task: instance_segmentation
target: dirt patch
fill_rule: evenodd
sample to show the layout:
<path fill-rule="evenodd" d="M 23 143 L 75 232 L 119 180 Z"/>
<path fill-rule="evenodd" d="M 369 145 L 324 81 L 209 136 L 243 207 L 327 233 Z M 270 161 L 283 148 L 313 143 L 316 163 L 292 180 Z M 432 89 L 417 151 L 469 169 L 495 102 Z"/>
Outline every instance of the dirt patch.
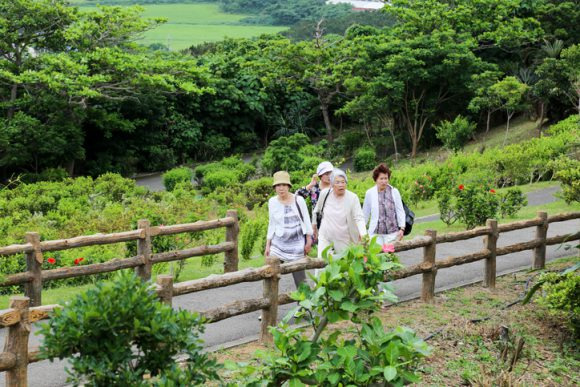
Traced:
<path fill-rule="evenodd" d="M 419 301 L 406 302 L 384 308 L 379 315 L 387 330 L 402 325 L 412 328 L 434 348 L 432 355 L 423 362 L 420 371 L 422 378 L 420 385 L 448 386 L 452 385 L 505 386 L 580 386 L 580 360 L 579 343 L 575 342 L 560 320 L 549 315 L 547 310 L 534 303 L 526 305 L 512 304 L 524 295 L 537 273 L 521 272 L 497 278 L 496 289 L 492 291 L 477 285 L 451 290 L 437 295 L 433 304 L 425 304 Z M 246 362 L 256 361 L 255 351 L 269 349 L 256 342 L 217 352 L 216 356 L 220 362 L 227 360 Z M 549 270 L 559 270 L 572 265 L 573 260 L 563 260 L 549 265 Z M 332 330 L 348 331 L 349 322 L 331 325 Z M 518 353 L 517 348 L 521 341 L 523 345 Z"/>

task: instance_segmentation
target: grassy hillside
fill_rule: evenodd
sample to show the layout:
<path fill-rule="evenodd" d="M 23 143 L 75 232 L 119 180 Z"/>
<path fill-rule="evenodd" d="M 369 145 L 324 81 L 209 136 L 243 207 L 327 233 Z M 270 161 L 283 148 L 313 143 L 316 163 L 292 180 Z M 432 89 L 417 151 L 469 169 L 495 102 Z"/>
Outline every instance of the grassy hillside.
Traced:
<path fill-rule="evenodd" d="M 205 42 L 218 41 L 227 37 L 238 38 L 248 38 L 264 34 L 276 33 L 285 29 L 284 27 L 249 25 L 242 24 L 241 20 L 249 15 L 224 13 L 220 10 L 218 5 L 213 3 L 198 3 L 194 4 L 160 4 L 143 6 L 144 10 L 143 17 L 163 17 L 168 19 L 167 23 L 145 34 L 142 42 L 147 45 L 154 43 L 161 43 L 173 50 L 179 50 Z M 85 3 L 77 3 L 81 9 L 86 9 L 92 6 Z"/>

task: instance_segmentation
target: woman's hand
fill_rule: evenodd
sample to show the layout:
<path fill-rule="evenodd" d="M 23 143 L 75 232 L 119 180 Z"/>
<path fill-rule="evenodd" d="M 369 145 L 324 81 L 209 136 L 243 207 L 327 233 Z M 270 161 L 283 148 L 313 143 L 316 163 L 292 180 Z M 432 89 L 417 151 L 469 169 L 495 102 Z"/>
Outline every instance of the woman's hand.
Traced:
<path fill-rule="evenodd" d="M 398 231 L 397 238 L 399 241 L 403 239 L 404 235 L 404 230 L 399 229 L 401 230 Z"/>
<path fill-rule="evenodd" d="M 312 175 L 312 177 L 311 181 L 306 187 L 306 189 L 309 190 L 317 184 L 319 178 L 317 174 L 316 173 Z"/>
<path fill-rule="evenodd" d="M 310 252 L 312 248 L 312 239 L 310 235 L 307 235 L 306 238 L 306 243 L 304 249 L 305 256 L 306 254 L 307 256 Z"/>
<path fill-rule="evenodd" d="M 267 241 L 264 255 L 266 256 L 264 257 L 268 257 L 270 254 L 270 241 Z"/>

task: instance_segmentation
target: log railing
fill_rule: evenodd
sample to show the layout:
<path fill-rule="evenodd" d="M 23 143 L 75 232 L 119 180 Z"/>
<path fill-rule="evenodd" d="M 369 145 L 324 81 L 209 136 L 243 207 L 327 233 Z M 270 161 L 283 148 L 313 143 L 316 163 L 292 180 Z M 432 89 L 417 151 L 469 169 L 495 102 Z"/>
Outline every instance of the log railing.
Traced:
<path fill-rule="evenodd" d="M 394 243 L 396 252 L 423 248 L 423 263 L 408 266 L 389 275 L 384 280 L 394 280 L 422 274 L 421 300 L 429 303 L 434 299 L 437 270 L 468 263 L 484 260 L 483 285 L 491 289 L 495 288 L 496 257 L 526 250 L 533 250 L 532 268 L 544 268 L 545 262 L 546 246 L 580 239 L 580 231 L 573 230 L 570 234 L 546 237 L 549 223 L 580 219 L 580 212 L 566 213 L 548 217 L 545 212 L 538 212 L 538 216 L 533 219 L 498 225 L 496 220 L 488 220 L 486 226 L 466 231 L 438 235 L 434 230 L 427 230 L 424 235 L 411 240 Z M 263 281 L 263 297 L 237 301 L 200 313 L 211 323 L 258 310 L 262 310 L 261 337 L 262 342 L 270 342 L 272 338 L 268 330 L 268 326 L 277 324 L 278 306 L 294 302 L 289 293 L 279 294 L 279 276 L 298 271 L 325 267 L 325 261 L 317 259 L 308 259 L 282 264 L 276 259 L 268 258 L 265 266 L 229 272 L 200 279 L 177 283 L 173 283 L 173 276 L 157 275 L 156 291 L 161 301 L 171 305 L 173 297 L 246 282 Z M 237 217 L 228 212 L 228 217 L 213 222 L 210 228 L 207 222 L 164 227 L 150 227 L 142 221 L 138 230 L 122 234 L 129 240 L 137 236 L 143 245 L 139 250 L 139 256 L 100 265 L 98 272 L 111 271 L 120 262 L 126 262 L 123 267 L 145 267 L 150 264 L 226 250 L 235 260 L 237 269 Z M 51 311 L 62 306 L 54 305 L 30 307 L 30 297 L 15 296 L 11 298 L 10 309 L 0 310 L 0 327 L 8 328 L 4 350 L 0 355 L 0 371 L 6 371 L 6 386 L 27 386 L 27 364 L 42 360 L 37 350 L 28 350 L 28 340 L 31 323 L 50 318 Z M 230 227 L 228 240 L 220 245 L 199 247 L 184 251 L 147 255 L 150 245 L 146 236 L 165 235 L 223 226 Z M 50 248 L 86 245 L 86 240 L 75 238 L 64 241 L 39 242 L 34 238 L 27 238 L 28 243 L 0 249 L 0 254 L 25 252 L 36 260 L 46 245 Z M 454 256 L 436 260 L 436 245 L 474 238 L 484 236 L 484 245 L 482 250 L 459 256 Z M 498 234 L 536 226 L 536 236 L 533 240 L 497 248 Z M 61 269 L 41 271 L 41 279 L 68 278 L 54 273 Z M 113 237 L 107 236 L 89 236 L 93 242 L 112 243 Z M 28 271 L 28 283 L 36 275 Z M 143 277 L 147 274 L 147 269 L 140 269 Z"/>
<path fill-rule="evenodd" d="M 46 281 L 100 274 L 130 268 L 135 268 L 138 275 L 145 280 L 151 279 L 152 266 L 158 263 L 181 260 L 193 257 L 225 252 L 224 269 L 225 273 L 238 271 L 238 251 L 237 242 L 239 230 L 237 211 L 228 210 L 225 218 L 178 225 L 152 227 L 147 219 L 139 220 L 137 230 L 128 231 L 109 234 L 99 234 L 59 240 L 41 241 L 38 233 L 30 232 L 26 234 L 26 244 L 17 244 L 4 247 L 0 247 L 0 255 L 12 255 L 24 253 L 26 257 L 27 271 L 6 276 L 0 286 L 24 285 L 24 293 L 30 300 L 30 306 L 40 306 L 42 302 L 42 284 Z M 63 250 L 88 246 L 118 243 L 130 241 L 137 241 L 137 255 L 133 257 L 114 259 L 108 262 L 47 270 L 42 270 L 42 264 L 44 260 L 44 252 Z M 152 237 L 197 232 L 226 227 L 225 242 L 214 245 L 207 245 L 186 249 L 153 254 L 152 249 Z"/>

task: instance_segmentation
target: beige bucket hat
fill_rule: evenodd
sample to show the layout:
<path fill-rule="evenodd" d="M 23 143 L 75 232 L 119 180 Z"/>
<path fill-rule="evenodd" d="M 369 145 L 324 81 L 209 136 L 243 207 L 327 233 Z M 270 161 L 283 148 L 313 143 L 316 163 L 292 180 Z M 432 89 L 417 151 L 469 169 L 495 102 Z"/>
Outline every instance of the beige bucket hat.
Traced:
<path fill-rule="evenodd" d="M 290 186 L 291 188 L 292 184 L 290 180 L 290 176 L 288 172 L 284 171 L 279 171 L 273 174 L 273 182 L 272 186 L 275 186 L 279 184 L 285 184 Z"/>

